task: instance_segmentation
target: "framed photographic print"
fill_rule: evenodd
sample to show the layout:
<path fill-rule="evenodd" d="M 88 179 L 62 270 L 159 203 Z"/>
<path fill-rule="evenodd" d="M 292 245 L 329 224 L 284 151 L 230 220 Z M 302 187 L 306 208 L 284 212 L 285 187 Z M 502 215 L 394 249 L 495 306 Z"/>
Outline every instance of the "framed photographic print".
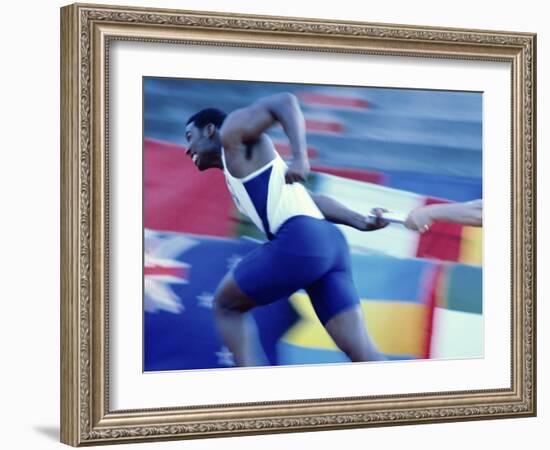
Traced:
<path fill-rule="evenodd" d="M 535 280 L 535 136 L 536 38 L 533 34 L 198 12 L 76 4 L 61 9 L 62 166 L 61 441 L 74 446 L 100 444 L 528 416 L 536 415 Z"/>

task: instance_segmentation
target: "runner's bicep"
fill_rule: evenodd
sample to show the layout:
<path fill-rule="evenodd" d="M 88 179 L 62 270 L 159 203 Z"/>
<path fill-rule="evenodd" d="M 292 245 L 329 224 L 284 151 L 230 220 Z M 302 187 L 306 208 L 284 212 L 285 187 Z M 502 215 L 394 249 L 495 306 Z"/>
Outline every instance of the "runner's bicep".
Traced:
<path fill-rule="evenodd" d="M 264 132 L 275 123 L 275 118 L 266 103 L 259 101 L 248 107 L 236 110 L 228 115 L 221 129 L 221 137 L 223 145 L 240 143 L 257 139 Z"/>

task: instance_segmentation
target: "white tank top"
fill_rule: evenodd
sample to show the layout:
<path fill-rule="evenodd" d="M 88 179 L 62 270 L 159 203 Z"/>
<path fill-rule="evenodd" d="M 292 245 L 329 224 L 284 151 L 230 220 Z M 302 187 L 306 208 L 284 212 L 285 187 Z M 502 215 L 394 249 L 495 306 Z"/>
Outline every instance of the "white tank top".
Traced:
<path fill-rule="evenodd" d="M 320 219 L 324 217 L 303 185 L 299 183 L 287 184 L 285 180 L 285 175 L 288 167 L 278 153 L 272 161 L 243 178 L 237 178 L 232 176 L 227 169 L 224 151 L 222 147 L 222 154 L 223 170 L 228 188 L 239 211 L 246 215 L 261 231 L 262 229 L 270 240 L 284 222 L 293 216 L 304 215 Z"/>

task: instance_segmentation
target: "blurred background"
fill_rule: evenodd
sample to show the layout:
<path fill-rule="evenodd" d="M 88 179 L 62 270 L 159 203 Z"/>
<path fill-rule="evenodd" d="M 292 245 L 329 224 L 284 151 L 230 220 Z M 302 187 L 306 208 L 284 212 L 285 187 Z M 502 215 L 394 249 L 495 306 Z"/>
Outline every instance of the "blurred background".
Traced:
<path fill-rule="evenodd" d="M 206 107 L 215 107 L 229 112 L 271 94 L 290 91 L 298 97 L 306 119 L 308 153 L 313 171 L 306 184 L 310 190 L 332 196 L 352 209 L 366 213 L 375 205 L 404 213 L 426 204 L 482 199 L 482 93 L 203 80 L 144 78 L 144 371 L 232 367 L 234 363 L 231 353 L 224 346 L 215 328 L 212 311 L 213 294 L 222 277 L 265 238 L 234 206 L 220 170 L 198 171 L 185 153 L 184 124 L 192 114 Z M 482 280 L 482 229 L 440 222 L 421 235 L 396 224 L 369 234 L 342 227 L 352 250 L 353 273 L 369 331 L 381 350 L 394 360 L 483 357 Z M 271 365 L 330 363 L 348 361 L 345 355 L 338 350 L 317 319 L 304 291 L 253 311 L 263 345 Z M 268 131 L 282 157 L 290 158 L 290 149 L 282 128 L 275 126 Z"/>

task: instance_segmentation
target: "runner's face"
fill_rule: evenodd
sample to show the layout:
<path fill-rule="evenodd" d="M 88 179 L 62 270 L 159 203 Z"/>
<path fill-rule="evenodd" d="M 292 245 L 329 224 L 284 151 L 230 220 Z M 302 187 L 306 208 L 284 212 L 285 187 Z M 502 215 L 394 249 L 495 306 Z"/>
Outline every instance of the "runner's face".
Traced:
<path fill-rule="evenodd" d="M 197 128 L 193 122 L 192 122 L 186 126 L 185 136 L 187 143 L 187 149 L 186 154 L 190 157 L 197 168 L 202 171 L 219 165 L 220 153 L 220 149 L 216 138 L 215 127 L 214 130 L 210 124 L 201 129 Z"/>

